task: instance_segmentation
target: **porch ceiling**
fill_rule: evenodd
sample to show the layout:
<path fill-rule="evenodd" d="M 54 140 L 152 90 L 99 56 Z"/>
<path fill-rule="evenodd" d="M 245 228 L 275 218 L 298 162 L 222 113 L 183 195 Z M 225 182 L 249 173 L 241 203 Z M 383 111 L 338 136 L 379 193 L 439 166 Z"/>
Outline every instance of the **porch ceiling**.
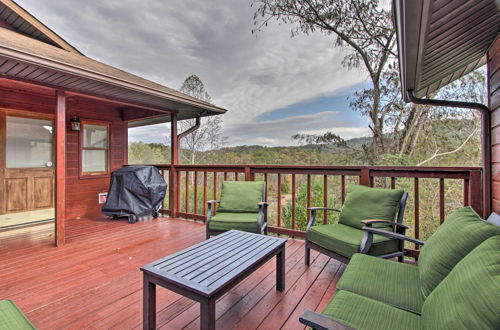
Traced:
<path fill-rule="evenodd" d="M 152 108 L 160 113 L 171 112 L 177 112 L 179 120 L 225 113 L 227 110 L 199 100 L 174 90 L 113 67 L 104 64 L 84 56 L 58 48 L 43 42 L 0 27 L 0 77 L 17 80 L 104 98 Z M 162 121 L 169 121 L 164 117 Z"/>
<path fill-rule="evenodd" d="M 393 5 L 398 35 L 398 47 L 403 97 L 408 101 L 406 94 L 407 90 L 414 90 L 416 97 L 423 97 L 478 68 L 486 63 L 486 52 L 500 32 L 500 15 L 499 10 L 500 4 L 499 0 L 413 0 L 409 1 L 401 0 L 394 0 Z"/>

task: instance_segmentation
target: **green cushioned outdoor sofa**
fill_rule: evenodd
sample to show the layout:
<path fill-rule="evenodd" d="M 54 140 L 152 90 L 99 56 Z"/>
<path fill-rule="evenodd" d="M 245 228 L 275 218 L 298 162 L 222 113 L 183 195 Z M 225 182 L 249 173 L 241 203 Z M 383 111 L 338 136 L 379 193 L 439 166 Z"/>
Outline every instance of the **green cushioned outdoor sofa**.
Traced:
<path fill-rule="evenodd" d="M 208 201 L 208 206 L 206 232 L 206 238 L 233 229 L 262 234 L 267 234 L 267 204 L 264 200 L 265 196 L 265 182 L 261 181 L 223 181 L 220 200 L 216 200 Z M 215 203 L 219 205 L 215 214 Z"/>
<path fill-rule="evenodd" d="M 31 323 L 27 319 L 23 314 L 11 300 L 0 300 L 0 330 L 30 330 L 35 329 Z"/>
<path fill-rule="evenodd" d="M 408 241 L 422 245 L 418 266 L 400 263 L 363 254 L 354 255 L 337 285 L 337 293 L 320 315 L 307 310 L 300 319 L 302 323 L 318 329 L 500 329 L 500 227 L 494 222 L 498 215 L 493 214 L 488 221 L 484 221 L 468 206 L 451 214 L 429 239 L 425 242 L 391 232 L 381 233 L 380 229 L 364 227 L 367 232 Z"/>

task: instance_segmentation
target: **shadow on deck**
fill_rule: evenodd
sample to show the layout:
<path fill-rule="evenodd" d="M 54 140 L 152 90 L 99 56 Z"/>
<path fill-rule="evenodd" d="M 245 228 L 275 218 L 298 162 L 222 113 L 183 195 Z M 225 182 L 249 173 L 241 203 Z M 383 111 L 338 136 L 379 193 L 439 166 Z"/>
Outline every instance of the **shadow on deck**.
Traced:
<path fill-rule="evenodd" d="M 86 218 L 66 222 L 67 244 L 61 248 L 53 247 L 53 224 L 0 232 L 0 299 L 12 299 L 38 329 L 73 328 L 97 328 L 142 329 L 142 274 L 139 267 L 154 260 L 204 240 L 205 230 L 204 225 L 179 219 L 163 218 L 131 225 L 124 221 L 113 221 L 100 218 Z M 290 239 L 286 247 L 286 290 L 282 293 L 275 290 L 275 263 L 274 258 L 227 293 L 216 303 L 217 329 L 280 329 L 303 329 L 297 319 L 305 309 L 322 310 L 334 294 L 337 281 L 344 268 L 339 262 L 313 252 L 311 267 L 304 266 L 304 245 L 302 241 Z M 199 329 L 199 304 L 163 288 L 158 288 L 157 303 L 157 326 L 162 329 Z"/>

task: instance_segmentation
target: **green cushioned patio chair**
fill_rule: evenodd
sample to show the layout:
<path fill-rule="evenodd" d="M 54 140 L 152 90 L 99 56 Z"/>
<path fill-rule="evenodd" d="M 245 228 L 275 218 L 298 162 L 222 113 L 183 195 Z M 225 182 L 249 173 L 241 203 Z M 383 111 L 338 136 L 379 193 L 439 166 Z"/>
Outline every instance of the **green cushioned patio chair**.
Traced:
<path fill-rule="evenodd" d="M 494 293 L 500 292 L 500 225 L 498 214 L 492 214 L 486 222 L 468 206 L 452 213 L 426 242 L 395 233 L 367 227 L 362 228 L 372 234 L 386 235 L 395 239 L 423 245 L 418 266 L 390 261 L 363 254 L 355 254 L 348 265 L 337 285 L 337 292 L 321 314 L 307 310 L 300 318 L 301 322 L 316 329 L 493 329 L 500 328 L 500 295 Z"/>
<path fill-rule="evenodd" d="M 268 204 L 264 202 L 265 194 L 265 182 L 261 181 L 223 181 L 220 200 L 216 200 L 208 201 L 208 210 L 206 228 L 206 238 L 233 229 L 262 234 L 267 234 L 267 208 Z M 214 216 L 215 204 L 220 204 Z"/>
<path fill-rule="evenodd" d="M 30 330 L 35 329 L 34 327 L 23 314 L 14 303 L 10 300 L 0 300 L 0 329 L 3 330 L 13 329 L 20 330 Z"/>
<path fill-rule="evenodd" d="M 351 183 L 348 187 L 346 198 L 342 210 L 322 207 L 312 207 L 307 209 L 311 211 L 311 216 L 306 231 L 305 254 L 305 264 L 310 265 L 310 249 L 316 250 L 344 263 L 348 263 L 353 254 L 361 252 L 384 258 L 397 258 L 402 263 L 404 255 L 404 245 L 400 240 L 374 234 L 369 248 L 365 247 L 368 239 L 368 234 L 362 230 L 362 227 L 367 226 L 397 233 L 404 234 L 407 227 L 402 224 L 408 193 L 400 189 L 392 189 L 372 188 Z M 339 222 L 335 224 L 318 225 L 314 226 L 317 211 L 333 211 L 340 212 Z"/>

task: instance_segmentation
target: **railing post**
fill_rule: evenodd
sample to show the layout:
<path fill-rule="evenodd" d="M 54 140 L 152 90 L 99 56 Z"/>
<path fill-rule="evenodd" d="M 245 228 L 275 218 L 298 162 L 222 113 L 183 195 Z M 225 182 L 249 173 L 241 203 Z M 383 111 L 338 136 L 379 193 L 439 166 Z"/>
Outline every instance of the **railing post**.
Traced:
<path fill-rule="evenodd" d="M 480 215 L 484 218 L 490 215 L 483 214 L 483 204 L 482 181 L 482 175 L 481 171 L 477 170 L 475 171 L 470 171 L 469 178 L 469 203 L 472 208 Z"/>
<path fill-rule="evenodd" d="M 250 166 L 245 166 L 244 169 L 245 181 L 254 181 L 254 176 L 252 172 L 251 173 L 251 169 Z"/>
<path fill-rule="evenodd" d="M 370 187 L 371 186 L 370 169 L 368 168 L 363 168 L 361 169 L 360 180 L 360 184 L 366 186 Z"/>
<path fill-rule="evenodd" d="M 175 218 L 177 215 L 179 202 L 178 189 L 179 182 L 178 181 L 178 175 L 176 167 L 175 167 L 178 163 L 179 158 L 178 149 L 177 126 L 177 117 L 176 113 L 172 113 L 171 116 L 171 162 L 169 174 L 169 194 L 170 216 Z"/>

